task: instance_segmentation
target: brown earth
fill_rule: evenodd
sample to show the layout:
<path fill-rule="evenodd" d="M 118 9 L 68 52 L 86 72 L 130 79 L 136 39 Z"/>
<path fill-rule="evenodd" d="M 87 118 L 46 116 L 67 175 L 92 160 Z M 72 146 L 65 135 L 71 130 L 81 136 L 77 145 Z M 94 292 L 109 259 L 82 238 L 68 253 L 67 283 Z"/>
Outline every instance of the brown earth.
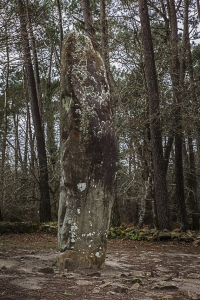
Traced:
<path fill-rule="evenodd" d="M 98 270 L 87 270 L 70 273 L 58 270 L 55 266 L 57 251 L 57 237 L 42 233 L 33 233 L 31 234 L 18 234 L 4 235 L 0 236 L 0 300 L 63 300 L 70 299 L 75 300 L 91 299 L 89 300 L 102 299 L 147 300 L 166 299 L 171 300 L 200 299 L 200 246 L 191 243 L 179 242 L 153 242 L 122 240 L 109 240 L 107 256 L 105 268 Z"/>

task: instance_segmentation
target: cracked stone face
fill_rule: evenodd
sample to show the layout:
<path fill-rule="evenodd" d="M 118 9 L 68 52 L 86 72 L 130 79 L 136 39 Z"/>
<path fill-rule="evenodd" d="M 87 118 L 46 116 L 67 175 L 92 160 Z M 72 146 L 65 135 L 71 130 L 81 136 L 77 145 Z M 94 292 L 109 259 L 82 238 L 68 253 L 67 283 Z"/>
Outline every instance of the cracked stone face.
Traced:
<path fill-rule="evenodd" d="M 72 32 L 66 36 L 63 42 L 61 65 L 61 169 L 60 195 L 58 223 L 58 238 L 60 254 L 58 262 L 59 266 L 71 270 L 82 268 L 90 268 L 101 267 L 105 260 L 107 233 L 110 220 L 110 215 L 115 193 L 114 188 L 116 169 L 117 152 L 110 105 L 110 96 L 104 64 L 98 52 L 95 51 L 89 38 L 76 32 Z"/>

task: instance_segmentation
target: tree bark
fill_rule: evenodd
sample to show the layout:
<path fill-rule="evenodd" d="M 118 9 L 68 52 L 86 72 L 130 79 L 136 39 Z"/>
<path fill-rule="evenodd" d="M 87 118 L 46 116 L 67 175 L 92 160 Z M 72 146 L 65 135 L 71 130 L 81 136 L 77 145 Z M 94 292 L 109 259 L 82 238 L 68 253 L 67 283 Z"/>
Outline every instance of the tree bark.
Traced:
<path fill-rule="evenodd" d="M 8 95 L 9 79 L 10 59 L 9 54 L 9 50 L 8 41 L 6 38 L 6 56 L 7 60 L 6 77 L 5 82 L 4 101 L 4 105 L 3 124 L 3 132 L 2 151 L 1 164 L 0 191 L 0 221 L 3 221 L 2 210 L 2 206 L 4 205 L 5 197 L 5 185 L 4 187 L 5 182 L 5 178 L 4 177 L 5 173 L 5 169 L 6 149 L 6 143 L 8 128 Z M 6 25 L 5 31 L 5 35 L 7 35 L 7 27 Z"/>
<path fill-rule="evenodd" d="M 199 191 L 200 181 L 198 177 L 197 179 L 196 173 L 196 169 L 200 169 L 200 127 L 199 122 L 197 122 L 196 127 L 194 131 L 196 133 L 197 147 L 197 164 L 194 156 L 194 158 L 193 159 L 194 152 L 192 142 L 190 139 L 190 143 L 192 147 L 191 149 L 193 165 L 192 170 L 193 168 L 193 182 L 195 190 L 196 195 L 194 199 L 194 204 L 193 204 L 196 211 L 197 212 L 199 211 L 199 207 L 200 199 Z M 194 106 L 198 109 L 199 105 L 197 97 L 197 93 L 196 91 L 197 87 L 194 78 L 194 74 L 192 56 L 189 38 L 189 34 L 188 32 L 187 39 L 187 63 L 188 67 L 189 79 L 190 87 L 189 87 L 191 99 Z M 199 224 L 199 215 L 194 212 L 193 219 L 194 217 L 193 224 L 193 228 L 198 228 Z M 199 1 L 197 1 L 198 3 L 198 9 L 199 7 Z M 184 0 L 187 1 L 188 3 L 188 0 Z"/>
<path fill-rule="evenodd" d="M 199 20 L 200 18 L 200 5 L 199 0 L 196 0 L 196 4 L 198 13 Z"/>
<path fill-rule="evenodd" d="M 31 117 L 29 105 L 29 100 L 28 89 L 25 83 L 25 76 L 23 77 L 24 91 L 24 97 L 26 105 L 27 117 L 27 143 L 29 140 L 30 150 L 30 168 L 31 172 L 35 173 L 35 166 L 36 156 L 34 148 L 34 140 L 32 132 L 31 119 Z M 28 144 L 27 147 L 28 149 Z"/>
<path fill-rule="evenodd" d="M 37 147 L 39 164 L 39 168 L 40 176 L 39 180 L 40 196 L 40 222 L 46 222 L 51 220 L 51 212 L 49 191 L 48 180 L 48 176 L 47 159 L 46 154 L 45 141 L 39 109 L 37 93 L 34 75 L 29 44 L 29 40 L 26 25 L 27 21 L 26 18 L 26 13 L 24 9 L 25 5 L 23 0 L 18 0 L 19 16 L 23 51 L 24 55 L 24 61 L 27 78 L 29 91 L 29 94 L 31 106 L 33 121 L 37 143 Z"/>
<path fill-rule="evenodd" d="M 165 170 L 167 176 L 168 165 L 169 167 L 169 162 L 170 154 L 172 149 L 174 138 L 173 136 L 168 136 L 168 140 L 165 146 L 164 156 L 165 164 Z"/>
<path fill-rule="evenodd" d="M 111 210 L 115 195 L 115 182 L 117 154 L 115 137 L 111 114 L 109 86 L 106 77 L 106 71 L 102 60 L 99 54 L 95 51 L 89 38 L 74 32 L 72 32 L 64 39 L 62 52 L 61 87 L 61 103 L 62 107 L 61 118 L 61 179 L 58 224 L 59 249 L 61 253 L 59 259 L 59 266 L 71 270 L 82 268 L 91 268 L 101 267 L 105 262 L 107 233 L 110 221 Z"/>
<path fill-rule="evenodd" d="M 184 23 L 184 29 L 182 54 L 181 63 L 180 65 L 178 50 L 178 33 L 177 20 L 174 0 L 169 0 L 168 5 L 170 23 L 171 33 L 171 74 L 173 93 L 175 108 L 175 174 L 176 192 L 176 196 L 178 207 L 179 222 L 180 222 L 183 230 L 187 230 L 187 216 L 185 200 L 184 189 L 183 163 L 182 148 L 183 143 L 182 138 L 182 118 L 181 111 L 182 99 L 181 90 L 184 83 L 185 71 L 185 53 L 186 49 L 185 38 L 186 33 L 185 31 L 187 26 Z"/>
<path fill-rule="evenodd" d="M 189 200 L 192 205 L 192 229 L 195 230 L 199 230 L 199 213 L 197 197 L 197 186 L 196 173 L 195 160 L 195 156 L 193 146 L 193 142 L 191 137 L 188 137 L 189 158 L 189 173 L 187 177 L 188 184 L 189 190 Z"/>
<path fill-rule="evenodd" d="M 152 41 L 150 25 L 147 2 L 146 0 L 138 0 L 141 25 L 143 47 L 144 51 L 145 71 L 146 78 L 148 87 L 149 105 L 149 120 L 150 124 L 151 146 L 153 165 L 155 196 L 156 210 L 157 208 L 158 225 L 160 229 L 169 229 L 171 228 L 170 224 L 168 202 L 166 175 L 164 169 L 164 164 L 162 148 L 162 144 L 161 127 L 159 113 L 159 95 L 157 81 L 157 77 L 154 56 L 153 45 Z"/>
<path fill-rule="evenodd" d="M 81 4 L 83 15 L 85 25 L 85 29 L 86 33 L 90 39 L 92 43 L 95 50 L 98 51 L 99 49 L 98 44 L 96 39 L 94 25 L 92 15 L 90 4 L 90 0 L 81 0 Z"/>
<path fill-rule="evenodd" d="M 4 220 L 3 219 L 1 211 L 2 211 L 2 207 L 4 206 L 5 196 L 5 181 L 4 177 L 5 173 L 5 167 L 6 149 L 6 143 L 8 127 L 7 111 L 8 109 L 8 99 L 7 97 L 8 87 L 9 61 L 8 62 L 7 74 L 6 79 L 5 91 L 4 96 L 5 94 L 4 103 L 4 119 L 3 136 L 2 147 L 1 166 L 1 180 L 0 193 L 1 191 L 0 198 L 0 221 Z"/>
<path fill-rule="evenodd" d="M 60 0 L 56 0 L 58 11 L 59 21 L 60 37 L 60 55 L 61 53 L 63 38 L 63 30 L 62 17 L 62 13 L 61 9 Z"/>
<path fill-rule="evenodd" d="M 40 78 L 39 69 L 37 52 L 36 47 L 36 43 L 34 34 L 33 29 L 31 18 L 29 10 L 29 0 L 26 0 L 26 13 L 28 22 L 28 26 L 30 37 L 31 47 L 33 55 L 34 74 L 36 88 L 37 94 L 38 103 L 40 114 L 41 121 L 42 123 L 42 127 L 44 124 L 44 116 L 42 98 L 42 93 L 41 89 Z"/>

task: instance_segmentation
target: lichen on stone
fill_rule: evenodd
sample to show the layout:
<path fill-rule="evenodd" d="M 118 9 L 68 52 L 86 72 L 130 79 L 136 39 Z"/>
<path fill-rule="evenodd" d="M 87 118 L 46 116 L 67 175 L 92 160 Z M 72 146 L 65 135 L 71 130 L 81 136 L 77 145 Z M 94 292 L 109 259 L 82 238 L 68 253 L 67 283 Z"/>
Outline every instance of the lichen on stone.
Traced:
<path fill-rule="evenodd" d="M 64 267 L 72 269 L 87 267 L 100 267 L 104 264 L 106 249 L 106 237 L 105 233 L 108 230 L 111 210 L 115 194 L 114 189 L 114 185 L 116 170 L 117 151 L 110 103 L 110 96 L 105 67 L 100 55 L 93 48 L 91 41 L 87 36 L 81 35 L 75 32 L 70 32 L 63 42 L 61 64 L 61 149 L 61 171 L 58 231 L 59 244 L 59 248 L 61 252 L 59 263 Z"/>
<path fill-rule="evenodd" d="M 83 191 L 86 189 L 86 183 L 84 182 L 80 183 L 78 183 L 77 186 L 78 190 L 82 192 Z"/>

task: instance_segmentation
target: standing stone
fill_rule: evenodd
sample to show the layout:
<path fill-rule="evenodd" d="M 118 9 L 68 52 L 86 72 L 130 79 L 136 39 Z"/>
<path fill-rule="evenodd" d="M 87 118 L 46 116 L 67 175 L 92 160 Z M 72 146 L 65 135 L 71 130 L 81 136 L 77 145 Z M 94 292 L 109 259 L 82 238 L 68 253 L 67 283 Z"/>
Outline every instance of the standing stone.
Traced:
<path fill-rule="evenodd" d="M 94 50 L 91 42 L 88 37 L 72 31 L 63 41 L 61 64 L 61 101 L 62 105 L 61 114 L 61 174 L 60 195 L 58 219 L 58 238 L 60 254 L 58 260 L 58 265 L 62 268 L 70 270 L 101 267 L 105 260 L 106 253 L 107 235 L 114 196 L 114 184 L 116 172 L 116 164 L 117 156 L 116 143 L 110 105 L 110 96 L 104 64 L 98 52 Z"/>

